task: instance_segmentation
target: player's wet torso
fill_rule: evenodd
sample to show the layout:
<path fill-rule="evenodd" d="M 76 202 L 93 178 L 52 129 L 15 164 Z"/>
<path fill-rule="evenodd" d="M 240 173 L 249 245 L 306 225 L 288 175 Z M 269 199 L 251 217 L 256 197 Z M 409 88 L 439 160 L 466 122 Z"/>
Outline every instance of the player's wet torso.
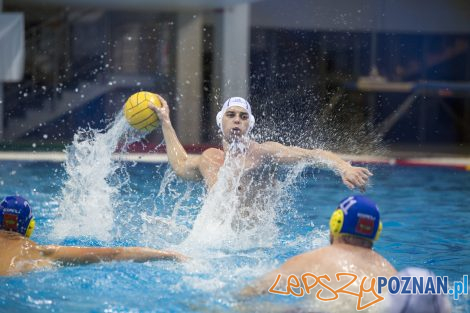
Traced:
<path fill-rule="evenodd" d="M 272 205 L 266 199 L 276 185 L 276 167 L 270 158 L 266 157 L 259 148 L 259 144 L 255 143 L 250 145 L 249 149 L 244 153 L 227 156 L 222 150 L 214 149 L 204 152 L 201 167 L 201 172 L 210 190 L 214 187 L 218 179 L 224 179 L 223 185 L 230 194 L 236 194 L 237 198 L 237 218 L 233 220 L 232 225 L 234 229 L 249 228 L 259 222 L 260 216 L 264 210 L 264 205 Z"/>

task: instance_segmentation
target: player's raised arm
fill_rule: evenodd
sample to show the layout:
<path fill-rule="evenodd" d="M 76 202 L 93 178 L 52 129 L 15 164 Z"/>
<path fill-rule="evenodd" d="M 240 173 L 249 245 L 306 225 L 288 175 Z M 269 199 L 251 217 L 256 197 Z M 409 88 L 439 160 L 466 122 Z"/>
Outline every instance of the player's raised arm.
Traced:
<path fill-rule="evenodd" d="M 200 156 L 189 156 L 180 142 L 172 125 L 169 114 L 169 108 L 165 99 L 160 96 L 158 96 L 162 106 L 158 107 L 152 104 L 149 104 L 149 108 L 156 112 L 161 122 L 163 134 L 165 139 L 168 158 L 171 166 L 178 176 L 188 179 L 197 179 L 201 178 L 201 174 L 199 170 Z"/>

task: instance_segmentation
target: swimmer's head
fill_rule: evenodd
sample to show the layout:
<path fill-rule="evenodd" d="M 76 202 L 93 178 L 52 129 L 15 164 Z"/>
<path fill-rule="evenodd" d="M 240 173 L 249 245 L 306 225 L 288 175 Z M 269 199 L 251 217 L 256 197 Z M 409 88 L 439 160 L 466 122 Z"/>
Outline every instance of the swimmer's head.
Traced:
<path fill-rule="evenodd" d="M 229 135 L 225 133 L 232 131 L 244 132 L 240 135 L 245 135 L 251 131 L 255 124 L 255 119 L 251 111 L 251 107 L 248 101 L 243 98 L 239 97 L 233 97 L 226 100 L 222 108 L 218 113 L 216 117 L 216 121 L 219 128 L 224 135 Z M 241 127 L 235 125 L 227 126 L 231 128 L 224 130 L 224 126 L 224 122 L 234 118 L 238 118 L 242 124 L 243 123 L 247 122 L 246 130 Z"/>
<path fill-rule="evenodd" d="M 391 295 L 387 298 L 387 313 L 451 313 L 451 307 L 450 302 L 445 294 L 403 294 L 399 293 Z M 437 280 L 435 275 L 429 270 L 421 268 L 408 267 L 394 275 L 400 278 L 405 276 L 410 277 L 423 277 L 423 281 L 426 286 L 427 279 L 432 279 L 434 283 L 434 286 L 437 286 Z M 413 279 L 411 279 L 407 287 L 407 290 L 413 290 Z"/>
<path fill-rule="evenodd" d="M 19 196 L 7 196 L 1 201 L 0 206 L 0 230 L 11 231 L 16 232 L 26 237 L 30 237 L 34 229 L 35 221 L 33 217 L 31 208 L 28 202 L 23 198 Z"/>
<path fill-rule="evenodd" d="M 330 231 L 334 238 L 336 236 L 347 235 L 368 240 L 372 242 L 378 239 L 382 229 L 382 225 L 378 208 L 376 204 L 365 196 L 355 195 L 342 200 L 339 204 L 338 208 L 334 211 L 330 219 Z"/>

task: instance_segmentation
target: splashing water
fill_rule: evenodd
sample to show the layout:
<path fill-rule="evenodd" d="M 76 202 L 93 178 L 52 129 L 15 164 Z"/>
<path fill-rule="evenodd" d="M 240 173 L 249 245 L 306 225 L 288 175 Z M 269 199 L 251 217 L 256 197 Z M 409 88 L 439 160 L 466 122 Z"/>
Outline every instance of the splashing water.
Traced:
<path fill-rule="evenodd" d="M 170 167 L 165 172 L 159 187 L 158 192 L 153 200 L 154 206 L 152 212 L 141 212 L 140 216 L 143 222 L 143 226 L 140 235 L 140 241 L 148 245 L 164 246 L 168 244 L 178 244 L 186 237 L 190 230 L 190 224 L 192 220 L 191 212 L 197 210 L 201 201 L 202 188 L 197 188 L 197 186 L 189 183 L 185 183 L 184 189 L 173 186 L 178 182 L 176 174 Z"/>
<path fill-rule="evenodd" d="M 291 187 L 307 164 L 299 164 L 285 171 L 277 164 L 270 163 L 250 168 L 246 161 L 249 150 L 243 143 L 235 142 L 230 147 L 225 156 L 224 165 L 219 169 L 217 181 L 202 201 L 200 212 L 195 218 L 180 202 L 194 196 L 194 187 L 186 186 L 185 191 L 179 190 L 175 191 L 167 188 L 177 179 L 172 170 L 166 172 L 156 197 L 163 200 L 162 207 L 166 210 L 168 206 L 172 210 L 169 217 L 165 217 L 155 204 L 157 199 L 144 198 L 154 202 L 130 219 L 139 219 L 138 223 L 131 223 L 130 228 L 143 223 L 139 238 L 148 245 L 155 244 L 161 245 L 182 243 L 182 247 L 190 250 L 225 249 L 241 250 L 256 247 L 271 247 L 278 237 L 278 216 L 286 214 L 291 208 Z M 119 200 L 124 185 L 128 187 L 130 179 L 121 163 L 111 157 L 117 145 L 126 137 L 121 152 L 131 143 L 143 138 L 143 133 L 132 131 L 122 115 L 118 113 L 118 118 L 105 130 L 80 130 L 74 137 L 73 144 L 66 149 L 67 158 L 64 166 L 68 177 L 64 184 L 59 199 L 59 217 L 55 221 L 53 235 L 57 238 L 64 238 L 70 236 L 89 236 L 105 241 L 118 238 L 122 225 L 113 223 L 116 218 L 120 220 L 120 210 L 123 205 Z M 141 209 L 143 195 L 138 195 L 140 204 L 126 203 L 131 208 Z M 190 223 L 194 217 L 194 225 Z M 170 200 L 165 204 L 166 197 Z"/>
<path fill-rule="evenodd" d="M 113 179 L 121 167 L 119 163 L 112 158 L 113 153 L 125 134 L 122 152 L 131 143 L 141 139 L 144 134 L 132 131 L 121 112 L 119 112 L 116 119 L 110 125 L 107 130 L 81 129 L 74 137 L 73 144 L 66 149 L 66 160 L 64 166 L 68 178 L 65 182 L 58 200 L 59 206 L 59 217 L 55 220 L 53 236 L 62 239 L 66 237 L 87 236 L 94 237 L 100 240 L 107 241 L 112 240 L 112 233 L 115 203 L 119 193 L 119 188 L 127 182 L 120 179 Z"/>
<path fill-rule="evenodd" d="M 279 176 L 279 172 L 276 164 L 263 164 L 258 168 L 247 168 L 246 162 L 248 149 L 239 143 L 233 143 L 226 154 L 223 166 L 219 169 L 217 180 L 205 199 L 200 212 L 195 220 L 192 231 L 182 245 L 186 248 L 199 250 L 216 249 L 242 250 L 257 247 L 270 247 L 276 240 L 278 235 L 277 218 L 280 211 L 285 212 L 289 207 L 289 194 L 287 190 L 294 183 L 295 179 L 305 166 L 299 165 L 288 171 L 286 176 L 282 181 Z M 283 209 L 279 208 L 282 203 Z"/>
<path fill-rule="evenodd" d="M 177 248 L 200 262 L 196 264 L 192 263 L 187 267 L 188 273 L 204 273 L 204 280 L 191 274 L 183 276 L 184 283 L 198 290 L 210 288 L 210 292 L 215 293 L 222 298 L 227 297 L 231 299 L 232 295 L 223 295 L 228 286 L 235 286 L 246 283 L 246 277 L 254 278 L 273 269 L 269 251 L 279 244 L 280 228 L 277 223 L 282 220 L 286 220 L 294 216 L 296 210 L 292 209 L 294 184 L 304 168 L 306 164 L 299 164 L 285 168 L 277 164 L 266 162 L 252 167 L 249 161 L 249 148 L 234 142 L 226 152 L 224 163 L 219 170 L 216 182 L 209 191 L 195 220 L 192 228 L 187 238 Z M 306 238 L 302 237 L 299 241 L 304 242 Z"/>

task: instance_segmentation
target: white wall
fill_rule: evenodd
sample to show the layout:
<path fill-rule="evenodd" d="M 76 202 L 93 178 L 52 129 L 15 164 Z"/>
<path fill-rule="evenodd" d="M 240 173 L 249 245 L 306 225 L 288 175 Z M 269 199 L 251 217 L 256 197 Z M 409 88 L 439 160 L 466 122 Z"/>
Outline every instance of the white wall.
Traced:
<path fill-rule="evenodd" d="M 332 31 L 369 31 L 374 28 L 380 31 L 401 32 L 466 33 L 470 33 L 470 1 L 466 0 L 263 0 L 252 4 L 252 16 L 251 20 L 252 26 L 275 28 L 302 29 L 314 29 Z"/>

